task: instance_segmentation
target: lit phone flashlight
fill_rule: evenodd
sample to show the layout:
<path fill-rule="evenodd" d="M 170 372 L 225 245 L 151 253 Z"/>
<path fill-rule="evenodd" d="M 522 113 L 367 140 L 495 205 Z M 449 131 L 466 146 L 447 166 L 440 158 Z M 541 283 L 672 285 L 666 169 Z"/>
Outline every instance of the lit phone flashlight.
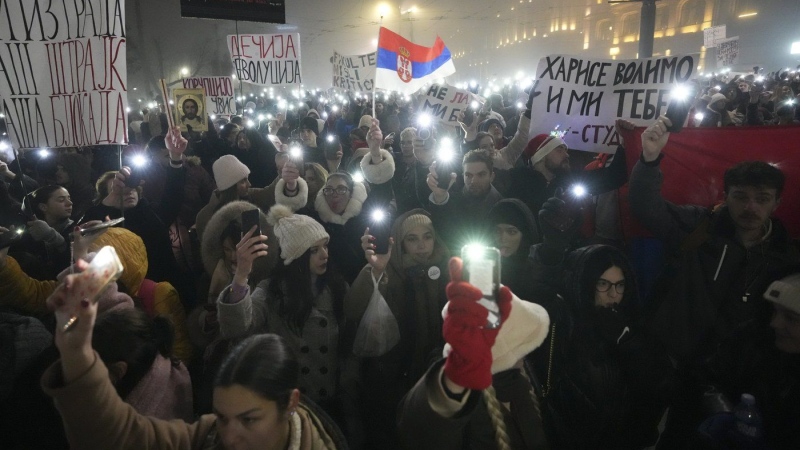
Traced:
<path fill-rule="evenodd" d="M 443 138 L 436 156 L 436 163 L 437 183 L 438 187 L 447 190 L 450 186 L 450 181 L 455 159 L 455 149 L 454 151 L 452 140 L 448 138 Z"/>
<path fill-rule="evenodd" d="M 677 85 L 670 93 L 670 101 L 667 108 L 666 116 L 670 121 L 672 125 L 666 129 L 669 132 L 680 132 L 688 116 L 691 105 L 691 100 L 693 93 L 689 87 L 684 85 Z"/>
<path fill-rule="evenodd" d="M 389 241 L 391 225 L 391 219 L 389 214 L 383 209 L 374 209 L 370 215 L 370 234 L 375 238 L 374 243 L 374 250 L 376 254 L 386 254 L 389 250 Z"/>
<path fill-rule="evenodd" d="M 429 114 L 420 114 L 417 120 L 418 129 L 417 132 L 417 138 L 424 141 L 428 140 L 431 136 L 431 129 L 432 119 Z"/>
<path fill-rule="evenodd" d="M 486 329 L 498 329 L 502 322 L 499 307 L 497 303 L 500 284 L 501 267 L 500 252 L 497 248 L 474 244 L 468 244 L 461 249 L 463 264 L 462 278 L 466 281 L 480 290 L 483 298 L 478 302 L 488 310 Z"/>

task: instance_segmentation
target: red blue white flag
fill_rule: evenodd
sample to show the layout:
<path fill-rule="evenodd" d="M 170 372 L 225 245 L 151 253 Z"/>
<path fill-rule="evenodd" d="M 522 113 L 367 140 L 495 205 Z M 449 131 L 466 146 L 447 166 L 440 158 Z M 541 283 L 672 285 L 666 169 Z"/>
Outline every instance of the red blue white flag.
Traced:
<path fill-rule="evenodd" d="M 437 37 L 432 47 L 426 47 L 416 44 L 381 26 L 378 43 L 377 60 L 375 82 L 375 88 L 398 91 L 405 93 L 412 93 L 417 91 L 427 82 L 453 74 L 455 70 L 450 52 L 441 39 Z"/>

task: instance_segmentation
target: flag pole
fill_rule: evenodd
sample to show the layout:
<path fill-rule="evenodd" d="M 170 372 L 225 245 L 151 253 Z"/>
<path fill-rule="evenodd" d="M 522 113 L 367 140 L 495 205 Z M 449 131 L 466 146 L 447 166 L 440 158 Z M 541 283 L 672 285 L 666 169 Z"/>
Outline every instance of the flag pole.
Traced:
<path fill-rule="evenodd" d="M 376 89 L 373 83 L 372 96 L 372 115 L 373 119 L 377 119 L 376 114 L 376 108 L 375 104 L 376 96 Z M 380 16 L 379 25 L 379 37 L 380 35 L 380 28 L 382 28 L 382 25 L 383 15 Z M 377 53 L 377 49 L 376 47 L 376 51 Z"/>

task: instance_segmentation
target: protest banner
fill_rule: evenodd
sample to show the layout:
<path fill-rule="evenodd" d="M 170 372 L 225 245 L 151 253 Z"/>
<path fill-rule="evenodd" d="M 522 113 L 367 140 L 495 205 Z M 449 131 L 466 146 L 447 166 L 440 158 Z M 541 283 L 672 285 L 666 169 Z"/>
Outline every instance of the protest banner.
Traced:
<path fill-rule="evenodd" d="M 226 38 L 233 65 L 237 78 L 241 81 L 262 86 L 296 84 L 302 84 L 301 68 L 300 39 L 298 33 L 283 33 L 279 34 L 250 34 L 230 35 Z"/>
<path fill-rule="evenodd" d="M 285 0 L 181 0 L 181 17 L 189 17 L 243 21 L 285 24 Z"/>
<path fill-rule="evenodd" d="M 113 144 L 127 144 L 127 85 L 125 7 L 124 0 L 82 0 L 74 2 L 0 2 L 0 10 L 4 19 L 0 31 L 0 109 L 4 112 L 8 134 L 16 148 L 65 147 Z"/>
<path fill-rule="evenodd" d="M 717 62 L 717 66 L 719 69 L 737 64 L 739 59 L 739 36 L 718 41 L 716 53 Z"/>
<path fill-rule="evenodd" d="M 234 86 L 231 77 L 220 76 L 218 77 L 202 77 L 184 78 L 181 86 L 185 89 L 194 89 L 201 88 L 204 90 L 206 103 L 206 114 L 213 115 L 232 115 L 236 114 L 236 110 Z"/>
<path fill-rule="evenodd" d="M 726 25 L 722 25 L 718 26 L 703 29 L 704 35 L 704 45 L 707 49 L 716 47 L 719 41 L 726 38 Z"/>
<path fill-rule="evenodd" d="M 172 90 L 175 119 L 175 124 L 179 126 L 183 132 L 188 131 L 187 125 L 191 127 L 193 131 L 207 131 L 207 118 L 205 106 L 204 90 L 202 88 L 194 89 L 183 89 L 180 88 Z"/>
<path fill-rule="evenodd" d="M 374 82 L 376 66 L 376 53 L 374 52 L 362 55 L 342 55 L 335 51 L 332 58 L 333 72 L 333 87 L 356 92 L 372 92 L 374 86 Z"/>
<path fill-rule="evenodd" d="M 425 90 L 421 91 L 418 97 L 419 106 L 417 112 L 428 114 L 435 120 L 441 124 L 451 126 L 459 126 L 458 119 L 460 113 L 465 111 L 471 107 L 475 111 L 486 102 L 485 98 L 472 93 L 467 90 L 461 89 L 450 85 L 446 84 L 433 84 Z"/>
<path fill-rule="evenodd" d="M 537 68 L 538 90 L 542 93 L 533 100 L 530 135 L 548 134 L 557 129 L 571 149 L 594 152 L 613 153 L 620 142 L 613 125 L 617 118 L 627 119 L 638 125 L 648 124 L 666 110 L 670 97 L 670 92 L 676 85 L 686 83 L 696 76 L 697 58 L 691 55 L 632 60 L 607 60 L 561 55 L 551 55 L 541 59 Z"/>

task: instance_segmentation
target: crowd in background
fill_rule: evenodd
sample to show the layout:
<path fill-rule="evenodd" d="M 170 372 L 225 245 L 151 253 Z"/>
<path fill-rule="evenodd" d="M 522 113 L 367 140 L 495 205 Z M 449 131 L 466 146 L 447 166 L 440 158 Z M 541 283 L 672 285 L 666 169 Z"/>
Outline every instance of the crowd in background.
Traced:
<path fill-rule="evenodd" d="M 442 126 L 417 113 L 416 99 L 394 93 L 364 95 L 299 92 L 291 110 L 284 100 L 254 95 L 239 102 L 240 116 L 207 118 L 208 132 L 171 128 L 161 107 L 129 113 L 130 146 L 0 151 L 0 238 L 11 242 L 0 250 L 0 436 L 3 448 L 285 448 L 324 449 L 463 448 L 488 449 L 799 448 L 800 437 L 800 249 L 774 214 L 780 203 L 786 180 L 780 169 L 756 159 L 735 164 L 725 173 L 722 205 L 674 205 L 660 195 L 666 180 L 659 167 L 671 122 L 662 115 L 642 135 L 642 153 L 630 174 L 626 167 L 624 142 L 610 155 L 591 160 L 555 134 L 530 135 L 532 103 L 539 94 L 535 86 L 507 85 L 459 116 L 459 127 Z M 780 71 L 698 79 L 687 126 L 796 125 L 800 73 Z M 637 270 L 620 230 L 616 190 L 627 183 L 632 214 L 666 247 L 665 262 L 651 286 L 637 286 Z M 493 292 L 500 327 L 487 326 L 486 293 L 463 280 L 461 249 L 475 243 L 498 248 L 502 288 Z M 93 303 L 81 296 L 80 274 L 103 246 L 115 247 L 124 271 Z M 116 218 L 123 222 L 95 233 L 85 230 Z M 633 129 L 631 122 L 616 120 L 617 131 Z"/>

